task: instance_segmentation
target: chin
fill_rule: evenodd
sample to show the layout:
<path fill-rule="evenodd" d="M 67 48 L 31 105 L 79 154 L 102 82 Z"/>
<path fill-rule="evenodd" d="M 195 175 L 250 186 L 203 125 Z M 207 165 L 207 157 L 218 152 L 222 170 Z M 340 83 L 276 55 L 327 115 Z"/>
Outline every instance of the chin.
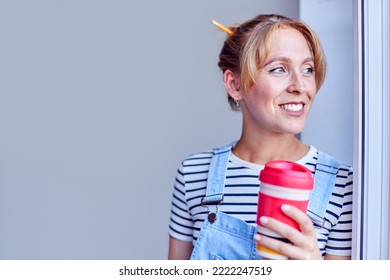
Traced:
<path fill-rule="evenodd" d="M 304 127 L 288 127 L 287 129 L 286 127 L 285 133 L 290 134 L 296 135 L 300 134 L 303 130 Z"/>

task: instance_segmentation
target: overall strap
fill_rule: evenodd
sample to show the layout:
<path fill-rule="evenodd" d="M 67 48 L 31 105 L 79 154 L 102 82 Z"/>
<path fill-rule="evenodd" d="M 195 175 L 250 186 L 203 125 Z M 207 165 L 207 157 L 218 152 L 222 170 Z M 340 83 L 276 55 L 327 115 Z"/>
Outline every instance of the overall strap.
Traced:
<path fill-rule="evenodd" d="M 225 185 L 225 181 L 228 161 L 230 156 L 231 150 L 235 142 L 233 142 L 221 148 L 213 149 L 213 156 L 210 163 L 208 176 L 207 183 L 206 196 L 202 200 L 202 205 L 212 205 L 219 204 L 223 199 L 223 190 Z"/>
<path fill-rule="evenodd" d="M 314 187 L 311 192 L 308 207 L 308 215 L 312 217 L 315 221 L 319 221 L 323 222 L 323 218 L 325 214 L 327 206 L 329 202 L 335 183 L 336 177 L 340 164 L 337 160 L 330 156 L 318 150 L 318 158 L 314 178 Z"/>

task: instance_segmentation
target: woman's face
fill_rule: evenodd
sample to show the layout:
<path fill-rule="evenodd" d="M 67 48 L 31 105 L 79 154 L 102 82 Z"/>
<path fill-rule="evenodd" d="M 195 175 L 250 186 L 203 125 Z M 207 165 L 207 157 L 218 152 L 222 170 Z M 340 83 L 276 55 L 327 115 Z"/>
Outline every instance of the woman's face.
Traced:
<path fill-rule="evenodd" d="M 275 30 L 271 35 L 270 40 L 270 51 L 263 67 L 259 72 L 256 81 L 254 85 L 241 101 L 244 117 L 244 125 L 260 132 L 297 134 L 303 130 L 306 118 L 308 114 L 317 90 L 315 82 L 314 63 L 312 54 L 303 35 L 296 30 L 291 28 L 282 28 Z"/>

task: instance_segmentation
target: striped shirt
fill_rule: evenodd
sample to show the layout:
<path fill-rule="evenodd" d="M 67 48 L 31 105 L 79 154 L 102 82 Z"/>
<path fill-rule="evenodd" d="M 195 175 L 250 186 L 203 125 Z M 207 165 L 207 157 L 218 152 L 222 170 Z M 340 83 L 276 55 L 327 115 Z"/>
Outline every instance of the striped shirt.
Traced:
<path fill-rule="evenodd" d="M 186 158 L 179 167 L 174 185 L 169 228 L 169 236 L 184 241 L 196 243 L 201 228 L 209 210 L 201 204 L 201 199 L 205 197 L 208 171 L 213 152 L 211 150 L 206 152 L 191 155 Z M 340 256 L 351 256 L 352 216 L 352 185 L 353 172 L 351 167 L 341 164 L 336 177 L 335 185 L 325 215 L 325 223 L 322 227 L 314 224 L 318 239 L 318 244 L 322 254 L 330 254 Z M 244 161 L 231 153 L 227 168 L 224 192 L 224 200 L 217 206 L 218 210 L 242 220 L 251 225 L 256 226 L 256 220 L 259 185 L 259 174 L 264 166 Z M 315 173 L 317 157 L 317 149 L 311 146 L 309 152 L 301 159 L 296 162 L 303 165 Z"/>

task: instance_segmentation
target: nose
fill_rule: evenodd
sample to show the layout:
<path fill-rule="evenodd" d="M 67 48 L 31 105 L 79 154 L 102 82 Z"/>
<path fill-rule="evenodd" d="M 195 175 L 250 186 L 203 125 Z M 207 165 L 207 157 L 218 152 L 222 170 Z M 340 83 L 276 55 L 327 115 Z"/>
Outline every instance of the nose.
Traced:
<path fill-rule="evenodd" d="M 299 94 L 307 92 L 307 88 L 305 84 L 304 79 L 300 74 L 301 73 L 293 73 L 291 76 L 291 80 L 287 90 L 291 93 Z"/>

